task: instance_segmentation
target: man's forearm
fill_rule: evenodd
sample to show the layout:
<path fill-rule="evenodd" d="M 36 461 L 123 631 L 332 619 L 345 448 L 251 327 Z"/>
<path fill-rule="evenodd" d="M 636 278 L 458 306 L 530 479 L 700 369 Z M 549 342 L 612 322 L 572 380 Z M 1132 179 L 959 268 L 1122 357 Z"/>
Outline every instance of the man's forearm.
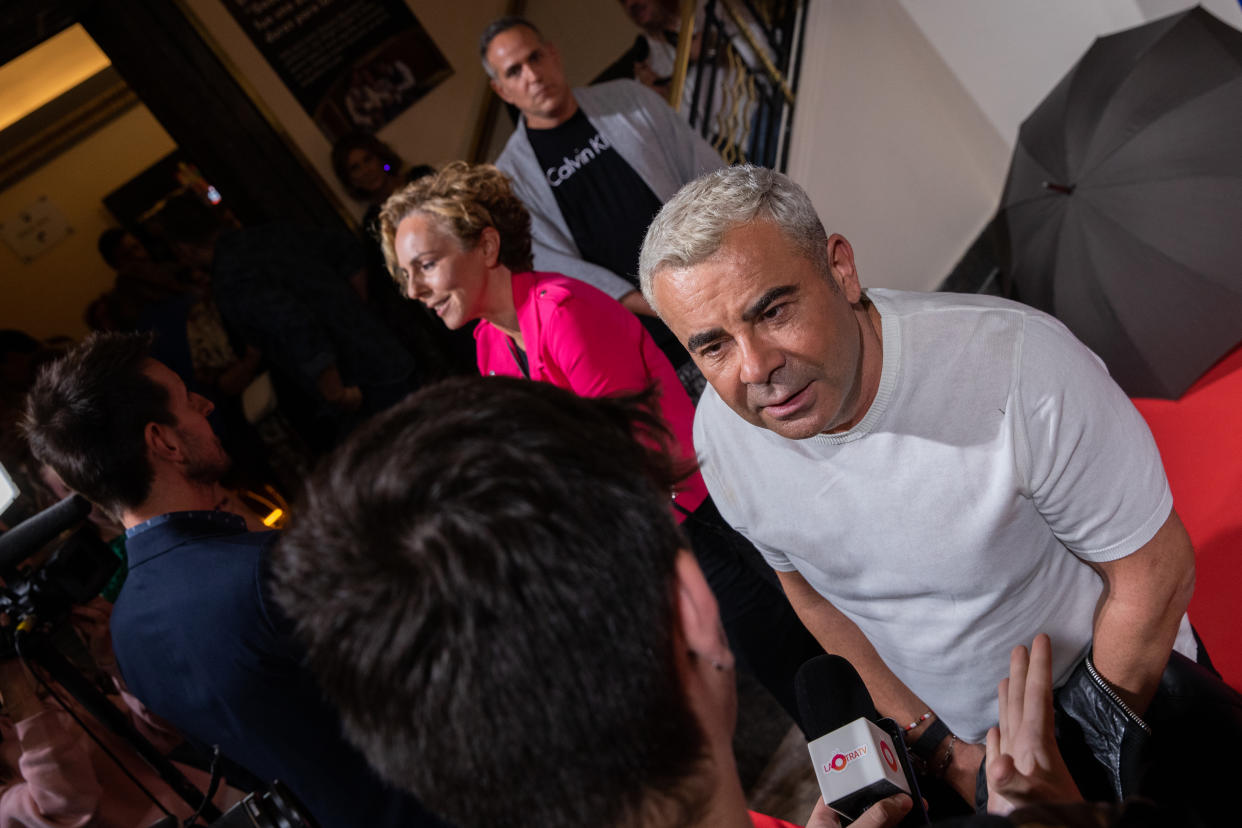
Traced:
<path fill-rule="evenodd" d="M 1107 599 L 1099 609 L 1095 626 L 1092 658 L 1096 668 L 1129 707 L 1141 716 L 1152 699 L 1170 655 L 1177 630 L 1176 621 L 1170 626 L 1160 618 L 1150 617 L 1149 608 Z"/>
<path fill-rule="evenodd" d="M 929 710 L 928 706 L 891 671 L 858 626 L 818 593 L 798 573 L 778 573 L 782 584 L 799 618 L 826 651 L 846 658 L 859 673 L 879 713 L 903 724 L 914 722 Z M 930 771 L 939 772 L 939 764 L 947 757 L 951 760 L 942 773 L 944 779 L 970 804 L 974 805 L 977 771 L 984 758 L 983 746 L 956 739 L 950 734 L 931 750 Z M 916 740 L 931 722 L 922 722 L 908 734 L 908 740 Z"/>
<path fill-rule="evenodd" d="M 826 651 L 846 658 L 854 667 L 862 678 L 879 712 L 900 721 L 915 718 L 926 710 L 924 704 L 887 666 L 858 626 L 818 593 L 799 576 L 793 583 L 786 573 L 780 573 L 780 579 L 795 610 L 803 623 Z"/>
<path fill-rule="evenodd" d="M 1096 668 L 1135 712 L 1141 715 L 1150 703 L 1172 650 L 1181 620 L 1187 609 L 1194 587 L 1194 561 L 1193 548 L 1176 512 L 1172 512 L 1150 543 L 1126 558 L 1095 566 L 1106 583 L 1094 624 L 1093 659 Z"/>

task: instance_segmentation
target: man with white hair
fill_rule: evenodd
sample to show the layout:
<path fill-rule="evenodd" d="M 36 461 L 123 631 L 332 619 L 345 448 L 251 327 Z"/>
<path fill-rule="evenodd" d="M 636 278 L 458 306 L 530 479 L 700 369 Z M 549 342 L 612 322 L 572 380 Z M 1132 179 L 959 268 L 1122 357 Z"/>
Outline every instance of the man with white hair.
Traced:
<path fill-rule="evenodd" d="M 1194 582 L 1194 551 L 1176 513 L 1157 450 L 1145 424 L 1098 359 L 1055 320 L 1022 305 L 990 297 L 862 289 L 850 242 L 825 230 L 805 192 L 784 175 L 757 167 L 732 167 L 691 182 L 666 204 L 649 229 L 639 262 L 643 293 L 688 350 L 710 384 L 698 407 L 694 437 L 707 486 L 725 518 L 765 554 L 802 619 L 828 652 L 841 653 L 857 667 L 882 713 L 908 725 L 907 739 L 931 776 L 941 776 L 968 801 L 974 801 L 985 733 L 997 718 L 993 694 L 1011 648 L 1044 631 L 1051 636 L 1056 683 L 1089 673 L 1111 700 L 1136 720 L 1148 709 L 1173 648 L 1194 658 L 1198 648 L 1185 614 Z"/>

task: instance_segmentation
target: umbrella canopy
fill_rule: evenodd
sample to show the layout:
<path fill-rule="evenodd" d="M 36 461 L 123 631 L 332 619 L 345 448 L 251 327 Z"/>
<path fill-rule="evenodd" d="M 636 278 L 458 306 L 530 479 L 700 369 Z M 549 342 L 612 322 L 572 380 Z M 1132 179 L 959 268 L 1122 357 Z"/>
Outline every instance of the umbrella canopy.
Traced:
<path fill-rule="evenodd" d="M 1121 387 L 1131 396 L 1176 398 L 1242 338 L 1242 33 L 1198 8 L 1098 39 L 1022 125 L 996 222 L 1007 253 L 1007 277 L 1012 296 L 1055 315 L 1102 358 Z"/>

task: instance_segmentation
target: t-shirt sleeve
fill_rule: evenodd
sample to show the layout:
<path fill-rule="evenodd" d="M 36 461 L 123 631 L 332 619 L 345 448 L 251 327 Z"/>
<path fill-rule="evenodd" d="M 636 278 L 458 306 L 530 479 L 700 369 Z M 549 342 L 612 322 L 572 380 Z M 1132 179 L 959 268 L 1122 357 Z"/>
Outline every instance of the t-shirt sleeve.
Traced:
<path fill-rule="evenodd" d="M 1019 405 L 1017 459 L 1028 487 L 1026 492 L 1059 540 L 1081 559 L 1104 563 L 1131 554 L 1151 539 L 1172 510 L 1172 498 L 1156 444 L 1146 424 L 1130 400 L 1112 380 L 1101 361 L 1058 322 L 1042 315 L 1026 319 L 1016 376 L 1015 403 Z"/>
<path fill-rule="evenodd" d="M 745 531 L 738 529 L 739 533 L 748 539 L 760 553 L 769 566 L 776 572 L 796 572 L 797 568 L 784 553 L 779 550 L 766 545 L 751 536 Z"/>
<path fill-rule="evenodd" d="M 741 465 L 735 453 L 736 447 L 744 442 L 732 430 L 747 426 L 719 397 L 709 385 L 700 398 L 693 426 L 693 438 L 701 474 L 714 503 L 727 524 L 741 534 L 756 547 L 770 567 L 779 572 L 791 572 L 797 569 L 784 552 L 763 543 L 752 535 L 744 507 L 729 479 L 739 472 L 731 467 Z"/>

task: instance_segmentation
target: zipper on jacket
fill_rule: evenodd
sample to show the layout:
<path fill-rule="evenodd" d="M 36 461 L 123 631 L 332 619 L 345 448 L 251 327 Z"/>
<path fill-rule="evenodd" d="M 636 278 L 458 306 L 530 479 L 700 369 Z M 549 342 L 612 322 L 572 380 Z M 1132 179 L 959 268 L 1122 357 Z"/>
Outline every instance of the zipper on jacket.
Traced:
<path fill-rule="evenodd" d="M 1087 656 L 1084 661 L 1088 674 L 1096 684 L 1122 711 L 1127 717 L 1143 729 L 1146 734 L 1151 735 L 1151 727 L 1126 704 L 1112 687 L 1097 671 L 1090 656 Z"/>

